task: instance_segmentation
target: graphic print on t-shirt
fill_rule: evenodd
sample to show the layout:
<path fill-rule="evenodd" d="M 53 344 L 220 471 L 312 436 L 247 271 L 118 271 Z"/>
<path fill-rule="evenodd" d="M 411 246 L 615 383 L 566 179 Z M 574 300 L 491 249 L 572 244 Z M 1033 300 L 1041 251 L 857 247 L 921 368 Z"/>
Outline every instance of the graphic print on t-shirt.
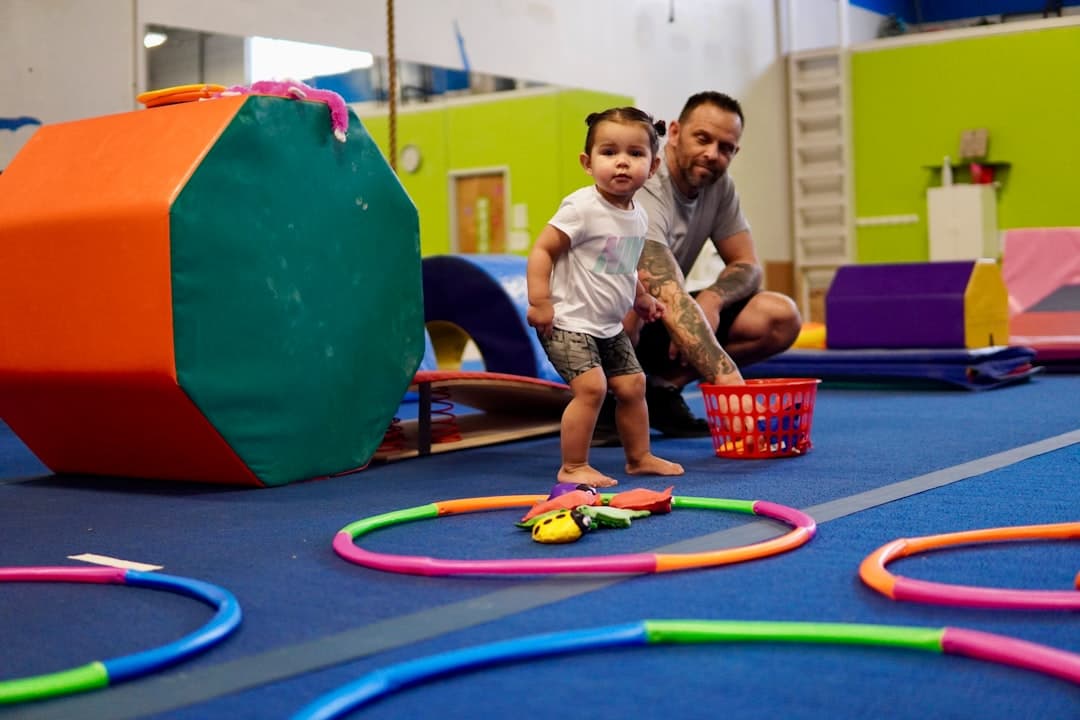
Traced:
<path fill-rule="evenodd" d="M 636 271 L 637 262 L 643 248 L 644 242 L 644 236 L 627 236 L 619 237 L 612 235 L 605 238 L 605 246 L 599 254 L 591 271 L 598 274 L 626 274 Z"/>

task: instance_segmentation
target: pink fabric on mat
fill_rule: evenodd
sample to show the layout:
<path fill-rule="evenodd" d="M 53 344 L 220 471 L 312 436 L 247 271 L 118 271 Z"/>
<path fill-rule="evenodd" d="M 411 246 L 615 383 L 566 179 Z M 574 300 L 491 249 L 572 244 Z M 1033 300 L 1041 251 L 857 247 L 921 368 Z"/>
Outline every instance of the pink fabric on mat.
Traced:
<path fill-rule="evenodd" d="M 1032 228 L 1005 230 L 1002 270 L 1003 279 L 1007 289 L 1010 316 L 1027 310 L 1059 288 L 1068 285 L 1080 284 L 1080 227 L 1063 227 L 1059 228 Z"/>

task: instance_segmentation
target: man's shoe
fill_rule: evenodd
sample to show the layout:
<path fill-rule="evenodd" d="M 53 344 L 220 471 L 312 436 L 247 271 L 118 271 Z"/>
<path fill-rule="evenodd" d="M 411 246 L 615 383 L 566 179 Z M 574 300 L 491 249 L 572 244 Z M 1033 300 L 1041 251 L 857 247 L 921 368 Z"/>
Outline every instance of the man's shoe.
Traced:
<path fill-rule="evenodd" d="M 707 421 L 693 415 L 682 396 L 681 389 L 673 387 L 647 386 L 646 397 L 651 427 L 657 430 L 667 437 L 676 438 L 686 438 L 709 437 L 711 433 Z"/>
<path fill-rule="evenodd" d="M 615 401 L 613 395 L 607 394 L 599 414 L 590 447 L 617 447 L 622 445 L 618 433 L 615 418 Z"/>

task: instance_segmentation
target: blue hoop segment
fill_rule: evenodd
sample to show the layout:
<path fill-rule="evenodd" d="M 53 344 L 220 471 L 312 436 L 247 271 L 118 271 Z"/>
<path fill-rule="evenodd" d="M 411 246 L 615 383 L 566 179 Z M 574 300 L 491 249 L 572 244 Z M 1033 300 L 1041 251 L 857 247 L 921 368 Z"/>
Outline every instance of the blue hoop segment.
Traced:
<path fill-rule="evenodd" d="M 238 601 L 229 591 L 207 582 L 171 575 L 113 568 L 44 567 L 0 567 L 0 582 L 65 582 L 103 584 L 120 584 L 176 593 L 201 601 L 215 608 L 215 614 L 202 628 L 166 645 L 135 653 L 46 674 L 0 681 L 0 705 L 44 699 L 102 688 L 149 674 L 198 654 L 224 639 L 239 626 L 242 616 Z"/>

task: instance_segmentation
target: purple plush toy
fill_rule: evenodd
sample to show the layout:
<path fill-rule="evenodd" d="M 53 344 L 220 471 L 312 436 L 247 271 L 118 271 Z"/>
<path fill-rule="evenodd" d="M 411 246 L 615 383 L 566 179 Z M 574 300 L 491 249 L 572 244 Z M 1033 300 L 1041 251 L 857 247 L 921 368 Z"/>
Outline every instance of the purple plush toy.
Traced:
<path fill-rule="evenodd" d="M 550 500 L 570 492 L 581 490 L 597 495 L 599 494 L 596 488 L 587 484 L 579 484 L 564 482 L 556 483 L 547 499 Z"/>

